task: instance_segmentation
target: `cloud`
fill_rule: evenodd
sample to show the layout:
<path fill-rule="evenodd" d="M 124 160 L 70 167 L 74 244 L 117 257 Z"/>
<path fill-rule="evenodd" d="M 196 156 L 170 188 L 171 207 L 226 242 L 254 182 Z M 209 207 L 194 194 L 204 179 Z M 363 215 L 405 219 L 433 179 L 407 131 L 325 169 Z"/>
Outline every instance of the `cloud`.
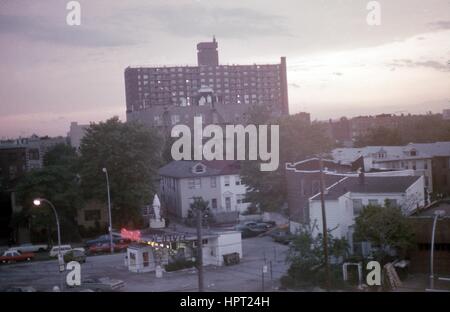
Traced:
<path fill-rule="evenodd" d="M 123 36 L 119 33 L 109 32 L 86 26 L 83 24 L 79 26 L 68 26 L 65 22 L 34 16 L 25 16 L 0 14 L 0 34 L 12 34 L 24 37 L 31 40 L 48 42 L 66 45 L 84 46 L 91 47 L 109 47 L 133 44 L 133 42 L 130 38 Z"/>
<path fill-rule="evenodd" d="M 239 7 L 227 8 L 215 6 L 206 6 L 200 3 L 195 4 L 178 6 L 160 6 L 142 7 L 130 9 L 123 11 L 113 18 L 116 20 L 123 20 L 128 19 L 132 16 L 138 28 L 146 27 L 151 28 L 155 27 L 161 31 L 177 36 L 184 37 L 188 37 L 211 36 L 213 33 L 222 38 L 236 38 L 240 39 L 255 36 L 263 36 L 278 35 L 276 36 L 290 35 L 287 30 L 284 24 L 285 18 L 281 16 L 265 13 L 252 9 Z"/>
<path fill-rule="evenodd" d="M 450 29 L 450 21 L 438 21 L 430 23 L 429 24 L 430 26 L 435 29 Z"/>
<path fill-rule="evenodd" d="M 413 61 L 409 59 L 394 59 L 393 62 L 392 62 L 387 65 L 393 68 L 403 67 L 412 68 L 422 67 L 429 68 L 442 72 L 450 72 L 450 65 L 448 65 L 435 61 L 431 60 L 427 61 Z"/>
<path fill-rule="evenodd" d="M 344 74 L 340 72 L 334 72 L 333 75 L 340 76 L 342 76 Z"/>
<path fill-rule="evenodd" d="M 299 84 L 295 83 L 289 83 L 289 86 L 294 88 L 298 88 L 296 89 L 301 88 Z"/>

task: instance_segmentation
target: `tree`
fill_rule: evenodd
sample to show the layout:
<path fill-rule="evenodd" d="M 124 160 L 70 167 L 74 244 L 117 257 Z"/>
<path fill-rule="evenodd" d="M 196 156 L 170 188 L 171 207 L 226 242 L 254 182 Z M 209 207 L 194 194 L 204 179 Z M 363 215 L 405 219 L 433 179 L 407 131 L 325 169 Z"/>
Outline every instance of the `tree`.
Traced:
<path fill-rule="evenodd" d="M 247 185 L 247 200 L 264 211 L 279 211 L 286 201 L 287 194 L 287 190 L 284 167 L 284 163 L 299 161 L 315 155 L 329 150 L 332 145 L 330 140 L 326 135 L 323 125 L 314 123 L 310 123 L 304 120 L 298 115 L 294 115 L 273 119 L 264 120 L 264 118 L 269 118 L 267 114 L 257 113 L 253 115 L 249 114 L 249 123 L 258 124 L 277 124 L 280 128 L 279 153 L 280 157 L 280 163 L 278 169 L 274 171 L 266 172 L 260 171 L 260 161 L 243 161 L 241 168 L 241 174 L 243 182 Z"/>
<path fill-rule="evenodd" d="M 286 276 L 283 280 L 287 287 L 295 287 L 322 285 L 325 281 L 325 274 L 324 266 L 325 260 L 323 252 L 323 235 L 319 234 L 314 237 L 308 227 L 301 227 L 293 240 L 287 255 L 287 261 L 290 265 Z M 349 246 L 346 240 L 342 238 L 341 239 L 333 238 L 329 232 L 328 248 L 330 257 L 341 260 L 347 256 Z"/>
<path fill-rule="evenodd" d="M 143 205 L 149 203 L 157 188 L 157 170 L 161 164 L 161 139 L 154 129 L 146 127 L 142 124 L 129 122 L 125 123 L 121 122 L 115 117 L 103 122 L 91 124 L 81 142 L 80 149 L 80 172 L 82 189 L 86 199 L 97 199 L 107 202 L 107 193 L 105 175 L 101 168 L 107 168 L 109 177 L 112 208 L 112 214 L 113 224 L 119 226 L 139 226 L 141 222 L 141 209 Z"/>
<path fill-rule="evenodd" d="M 414 233 L 406 217 L 402 212 L 400 207 L 395 207 L 386 202 L 385 206 L 377 206 L 369 205 L 364 208 L 359 216 L 355 220 L 355 230 L 354 235 L 355 241 L 368 241 L 379 248 L 375 255 L 382 264 L 388 259 L 390 249 L 394 248 L 399 254 L 404 255 L 414 242 Z"/>
<path fill-rule="evenodd" d="M 212 213 L 210 211 L 209 205 L 208 201 L 206 201 L 201 197 L 194 197 L 189 209 L 187 217 L 186 222 L 188 225 L 192 226 L 196 224 L 196 221 L 197 211 L 200 211 L 202 214 L 202 225 L 205 226 L 209 225 L 214 222 Z"/>
<path fill-rule="evenodd" d="M 44 167 L 27 173 L 20 181 L 17 186 L 17 198 L 23 208 L 21 212 L 12 216 L 12 225 L 16 227 L 27 224 L 31 231 L 34 238 L 39 239 L 43 239 L 42 235 L 47 235 L 47 240 L 51 241 L 51 234 L 55 234 L 56 230 L 56 226 L 53 214 L 50 208 L 45 205 L 38 208 L 33 205 L 33 199 L 40 197 L 48 199 L 55 205 L 60 219 L 61 227 L 61 232 L 63 239 L 72 240 L 78 240 L 79 236 L 76 227 L 76 219 L 77 209 L 83 204 L 83 200 L 80 194 L 79 182 L 76 172 L 77 155 L 71 147 L 65 144 L 58 144 L 51 148 L 44 157 Z"/>
<path fill-rule="evenodd" d="M 417 143 L 428 143 L 440 141 L 450 141 L 450 122 L 442 118 L 442 115 L 436 114 L 426 114 L 428 115 L 408 116 L 397 117 L 398 119 L 395 123 L 389 126 L 382 126 L 369 128 L 367 134 L 358 137 L 355 141 L 355 147 L 372 146 L 380 146 L 405 145 L 412 142 Z"/>
<path fill-rule="evenodd" d="M 356 138 L 355 143 L 355 147 L 374 146 L 388 146 L 403 145 L 403 141 L 401 137 L 399 129 L 395 128 L 379 127 L 374 128 L 370 128 L 365 136 L 360 136 Z"/>

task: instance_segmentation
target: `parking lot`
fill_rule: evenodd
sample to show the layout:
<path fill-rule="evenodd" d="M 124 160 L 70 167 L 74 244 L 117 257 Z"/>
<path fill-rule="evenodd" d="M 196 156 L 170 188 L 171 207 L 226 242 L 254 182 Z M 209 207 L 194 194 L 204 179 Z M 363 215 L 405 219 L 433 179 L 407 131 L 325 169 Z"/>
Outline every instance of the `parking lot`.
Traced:
<path fill-rule="evenodd" d="M 274 243 L 270 237 L 257 237 L 243 240 L 243 257 L 238 265 L 218 267 L 212 266 L 205 267 L 205 291 L 258 291 L 275 289 L 278 285 L 278 279 L 288 270 L 285 261 L 287 247 L 278 243 Z M 125 281 L 126 285 L 121 291 L 197 291 L 197 275 L 195 269 L 189 269 L 173 272 L 165 272 L 162 278 L 156 278 L 155 272 L 143 273 L 135 273 L 129 272 L 124 262 L 125 253 L 88 257 L 87 262 L 81 266 L 81 278 L 108 277 Z M 56 260 L 0 265 L 0 288 L 20 286 L 32 286 L 39 291 L 51 291 L 54 286 L 59 285 L 60 278 L 65 279 L 65 273 L 59 274 Z M 263 274 L 263 266 L 266 265 L 267 272 Z"/>

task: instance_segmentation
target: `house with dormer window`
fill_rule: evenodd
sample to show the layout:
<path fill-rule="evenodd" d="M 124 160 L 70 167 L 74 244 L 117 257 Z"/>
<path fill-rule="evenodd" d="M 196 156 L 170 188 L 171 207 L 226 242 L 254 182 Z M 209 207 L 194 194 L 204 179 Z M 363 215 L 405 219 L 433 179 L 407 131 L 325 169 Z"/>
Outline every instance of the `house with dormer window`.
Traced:
<path fill-rule="evenodd" d="M 246 200 L 246 187 L 242 182 L 239 174 L 240 170 L 240 165 L 238 161 L 215 160 L 211 161 L 195 161 L 182 160 L 178 161 L 173 161 L 159 169 L 160 181 L 160 198 L 163 209 L 170 215 L 182 218 L 186 218 L 191 204 L 195 197 L 201 197 L 208 202 L 210 210 L 215 216 L 221 216 L 221 219 L 235 220 L 239 214 L 247 210 L 249 204 Z"/>

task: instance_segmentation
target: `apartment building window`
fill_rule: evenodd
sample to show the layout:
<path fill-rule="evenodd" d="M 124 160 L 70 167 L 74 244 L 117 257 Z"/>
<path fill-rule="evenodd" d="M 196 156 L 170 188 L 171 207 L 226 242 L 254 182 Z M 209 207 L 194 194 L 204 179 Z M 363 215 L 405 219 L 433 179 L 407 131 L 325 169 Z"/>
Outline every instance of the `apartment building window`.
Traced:
<path fill-rule="evenodd" d="M 236 176 L 235 179 L 235 185 L 241 185 L 242 184 L 239 176 Z"/>
<path fill-rule="evenodd" d="M 32 160 L 39 160 L 39 149 L 30 149 L 29 152 L 29 159 Z"/>
<path fill-rule="evenodd" d="M 193 179 L 189 179 L 188 184 L 189 189 L 200 189 L 201 187 L 201 179 L 199 178 L 195 178 Z"/>
<path fill-rule="evenodd" d="M 225 176 L 224 179 L 224 185 L 226 186 L 230 186 L 230 176 Z"/>
<path fill-rule="evenodd" d="M 379 206 L 377 205 L 379 204 L 377 199 L 369 199 L 368 204 L 369 202 L 369 205 L 375 206 Z"/>
<path fill-rule="evenodd" d="M 212 209 L 217 209 L 217 200 L 218 199 L 214 198 L 212 200 L 211 198 L 211 203 Z"/>
<path fill-rule="evenodd" d="M 359 216 L 363 208 L 363 206 L 362 199 L 354 199 L 352 200 L 353 204 L 353 213 L 355 217 Z"/>
<path fill-rule="evenodd" d="M 211 177 L 210 180 L 210 184 L 211 188 L 216 188 L 216 177 Z"/>

